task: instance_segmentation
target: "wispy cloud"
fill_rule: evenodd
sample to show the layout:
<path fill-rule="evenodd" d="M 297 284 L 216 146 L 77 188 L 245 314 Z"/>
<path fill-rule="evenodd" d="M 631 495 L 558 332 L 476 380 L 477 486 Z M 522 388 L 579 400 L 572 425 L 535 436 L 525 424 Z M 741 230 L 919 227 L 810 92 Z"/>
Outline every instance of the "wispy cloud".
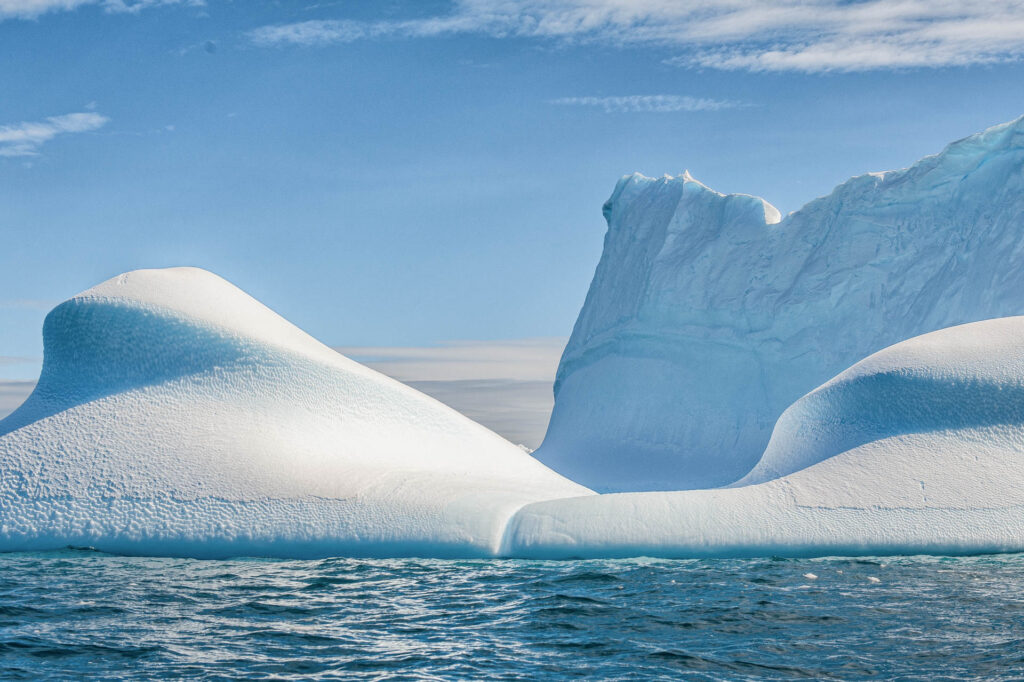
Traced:
<path fill-rule="evenodd" d="M 522 37 L 574 42 L 594 42 L 620 46 L 653 45 L 679 52 L 669 62 L 683 66 L 762 71 L 844 71 L 907 67 L 936 67 L 1019 60 L 1024 54 L 1024 3 L 1019 0 L 897 0 L 707 0 L 686 3 L 675 0 L 458 0 L 450 14 L 402 21 L 377 21 L 323 20 L 265 26 L 250 32 L 249 37 L 257 45 L 321 45 L 381 37 L 427 37 L 470 33 L 499 37 Z"/>
<path fill-rule="evenodd" d="M 261 46 L 270 46 L 284 44 L 291 44 L 309 46 L 351 42 L 377 35 L 373 30 L 374 24 L 350 21 L 314 20 L 287 24 L 263 26 L 249 32 L 249 37 L 252 42 Z"/>
<path fill-rule="evenodd" d="M 0 156 L 7 157 L 36 156 L 41 145 L 62 134 L 81 133 L 96 130 L 108 122 L 109 118 L 94 112 L 81 112 L 51 117 L 42 121 L 17 123 L 12 125 L 0 126 Z"/>
<path fill-rule="evenodd" d="M 101 0 L 100 3 L 105 10 L 112 13 L 136 13 L 144 9 L 157 6 L 176 5 L 185 5 L 191 7 L 205 7 L 206 3 L 205 0 Z"/>
<path fill-rule="evenodd" d="M 593 107 L 603 109 L 606 113 L 629 112 L 653 112 L 658 113 L 714 111 L 741 106 L 738 102 L 662 94 L 663 95 L 642 95 L 597 97 L 593 96 L 583 97 L 568 97 L 551 100 L 551 103 L 557 105 Z"/>
<path fill-rule="evenodd" d="M 47 13 L 72 10 L 85 5 L 99 5 L 106 11 L 112 13 L 136 13 L 146 8 L 161 5 L 184 4 L 190 6 L 205 6 L 205 0 L 0 0 L 0 19 L 7 18 L 33 19 Z"/>
<path fill-rule="evenodd" d="M 32 18 L 48 12 L 71 10 L 91 0 L 0 0 L 0 17 Z"/>

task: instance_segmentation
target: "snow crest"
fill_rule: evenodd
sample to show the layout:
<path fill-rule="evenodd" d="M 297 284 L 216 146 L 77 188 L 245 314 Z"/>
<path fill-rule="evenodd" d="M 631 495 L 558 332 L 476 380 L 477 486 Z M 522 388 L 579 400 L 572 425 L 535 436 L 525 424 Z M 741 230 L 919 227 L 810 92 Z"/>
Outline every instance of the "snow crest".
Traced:
<path fill-rule="evenodd" d="M 0 550 L 39 550 L 77 544 L 120 553 L 207 556 L 267 554 L 278 556 L 385 555 L 492 556 L 498 551 L 508 517 L 527 502 L 591 492 L 548 470 L 519 448 L 436 401 L 335 353 L 222 279 L 196 268 L 128 272 L 55 307 L 44 324 L 45 365 L 37 388 L 24 405 L 0 423 Z"/>

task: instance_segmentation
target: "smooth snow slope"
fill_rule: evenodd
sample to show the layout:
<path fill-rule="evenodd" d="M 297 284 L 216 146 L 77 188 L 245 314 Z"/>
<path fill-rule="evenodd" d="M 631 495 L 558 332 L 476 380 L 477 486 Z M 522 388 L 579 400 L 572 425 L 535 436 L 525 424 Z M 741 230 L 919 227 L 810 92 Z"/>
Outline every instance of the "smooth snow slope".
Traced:
<path fill-rule="evenodd" d="M 522 504 L 591 492 L 555 474 L 520 449 L 436 401 L 348 359 L 322 345 L 222 279 L 194 268 L 130 272 L 87 291 L 54 308 L 44 323 L 45 364 L 37 388 L 24 405 L 0 423 L 0 550 L 35 550 L 80 545 L 121 553 L 208 556 L 263 554 L 279 556 L 365 555 L 492 556 L 498 551 L 507 520 Z"/>
<path fill-rule="evenodd" d="M 536 456 L 562 474 L 596 489 L 618 491 L 712 487 L 728 484 L 748 473 L 764 449 L 776 419 L 797 398 L 864 356 L 904 339 L 959 323 L 1024 313 L 1024 117 L 960 141 L 904 170 L 858 176 L 780 221 L 778 211 L 758 198 L 744 195 L 721 195 L 685 175 L 654 180 L 637 174 L 622 179 L 604 208 L 608 226 L 603 255 L 557 373 L 555 406 L 546 439 Z"/>
<path fill-rule="evenodd" d="M 796 402 L 782 415 L 760 464 L 736 487 L 709 490 L 613 494 L 536 503 L 523 508 L 511 522 L 504 551 L 509 555 L 549 558 L 635 556 L 693 557 L 710 556 L 785 556 L 928 553 L 939 554 L 1024 551 L 1024 316 L 973 323 L 927 334 L 892 346 L 862 361 Z"/>

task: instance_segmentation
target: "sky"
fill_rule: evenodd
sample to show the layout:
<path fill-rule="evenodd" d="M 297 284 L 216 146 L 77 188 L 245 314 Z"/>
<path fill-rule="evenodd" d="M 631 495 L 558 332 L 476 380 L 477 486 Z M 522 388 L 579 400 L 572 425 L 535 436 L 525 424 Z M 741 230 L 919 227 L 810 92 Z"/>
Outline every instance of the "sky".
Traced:
<path fill-rule="evenodd" d="M 464 0 L 456 2 L 241 2 L 226 0 L 0 0 L 0 382 L 0 414 L 37 375 L 42 355 L 40 332 L 43 317 L 54 304 L 109 277 L 137 268 L 194 264 L 220 274 L 323 341 L 437 394 L 484 419 L 520 420 L 516 438 L 536 444 L 549 406 L 553 365 L 581 306 L 601 251 L 604 228 L 600 207 L 622 174 L 691 174 L 714 189 L 761 195 L 785 213 L 860 173 L 904 167 L 954 140 L 1024 114 L 1024 4 L 1018 1 L 644 0 Z M 520 398 L 501 398 L 502 385 Z"/>

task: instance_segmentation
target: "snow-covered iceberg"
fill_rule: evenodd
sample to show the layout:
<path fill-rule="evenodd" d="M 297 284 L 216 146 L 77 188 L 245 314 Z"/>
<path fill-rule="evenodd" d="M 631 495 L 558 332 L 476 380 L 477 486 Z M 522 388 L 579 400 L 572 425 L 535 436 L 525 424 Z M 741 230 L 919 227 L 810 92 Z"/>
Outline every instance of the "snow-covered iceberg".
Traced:
<path fill-rule="evenodd" d="M 49 549 L 78 544 L 119 553 L 178 555 L 541 557 L 812 555 L 1024 551 L 1024 316 L 954 324 L 1024 309 L 1024 118 L 959 142 L 906 170 L 856 178 L 784 220 L 764 201 L 750 196 L 717 194 L 689 178 L 626 178 L 607 205 L 610 227 L 604 256 L 559 371 L 556 409 L 542 455 L 560 470 L 601 488 L 675 488 L 680 490 L 597 495 L 437 401 L 335 353 L 217 276 L 192 268 L 136 271 L 114 278 L 57 306 L 44 323 L 45 364 L 35 392 L 0 424 L 0 551 Z"/>
<path fill-rule="evenodd" d="M 434 400 L 335 353 L 225 281 L 201 269 L 131 271 L 64 302 L 50 313 L 44 324 L 45 363 L 37 388 L 24 405 L 0 423 L 0 550 L 32 550 L 81 545 L 119 553 L 208 556 L 257 554 L 283 556 L 361 555 L 492 556 L 499 551 L 507 519 L 526 503 L 591 493 L 545 468 L 521 449 Z"/>
<path fill-rule="evenodd" d="M 1024 117 L 960 141 L 906 169 L 858 176 L 785 218 L 759 197 L 715 193 L 687 175 L 657 179 L 634 175 L 620 181 L 604 210 L 608 225 L 603 256 L 557 373 L 555 408 L 539 458 L 560 473 L 599 491 L 673 490 L 727 485 L 748 474 L 764 450 L 777 418 L 794 400 L 869 354 L 912 336 L 968 322 L 1024 312 Z"/>
<path fill-rule="evenodd" d="M 692 557 L 711 556 L 788 556 L 933 553 L 944 554 L 1024 551 L 1024 317 L 1011 317 L 968 324 L 927 334 L 895 345 L 865 359 L 796 402 L 782 415 L 761 461 L 744 480 L 729 488 L 672 492 L 621 493 L 533 503 L 516 514 L 507 533 L 506 554 L 548 558 L 636 556 Z"/>

